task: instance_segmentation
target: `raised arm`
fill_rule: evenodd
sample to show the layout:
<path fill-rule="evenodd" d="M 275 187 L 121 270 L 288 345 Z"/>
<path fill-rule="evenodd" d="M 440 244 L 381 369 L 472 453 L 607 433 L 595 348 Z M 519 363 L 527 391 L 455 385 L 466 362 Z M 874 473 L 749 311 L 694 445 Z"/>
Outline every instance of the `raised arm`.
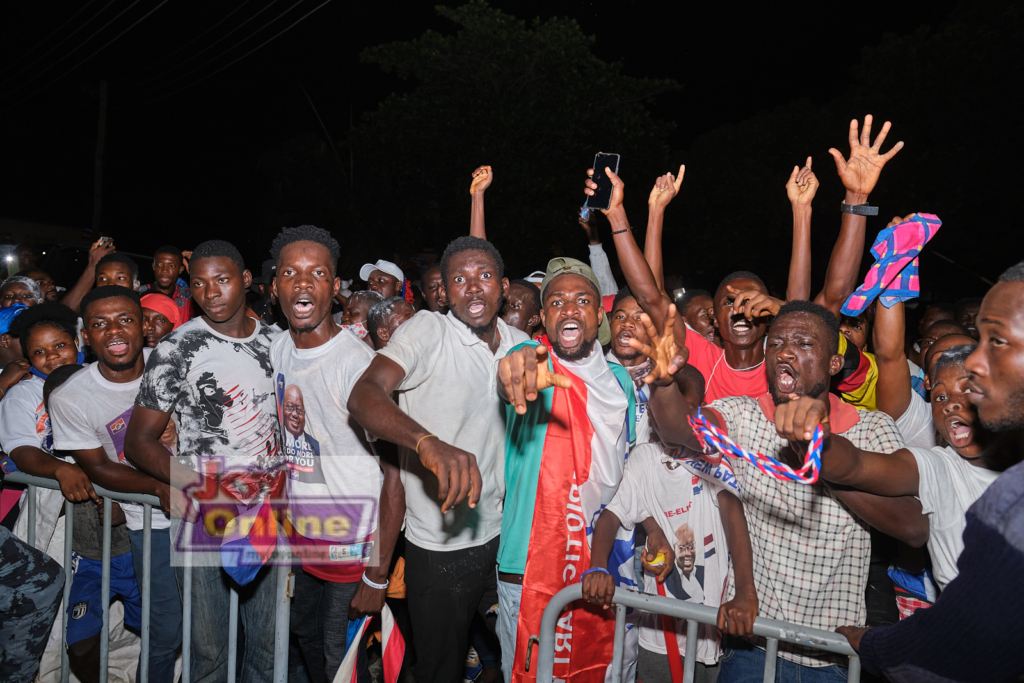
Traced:
<path fill-rule="evenodd" d="M 90 248 L 87 264 L 77 282 L 65 295 L 60 302 L 77 313 L 82 299 L 95 285 L 95 277 L 96 265 L 103 257 L 116 251 L 112 242 L 103 244 L 98 239 Z"/>
<path fill-rule="evenodd" d="M 811 203 L 818 187 L 818 180 L 811 169 L 812 158 L 808 157 L 804 169 L 795 166 L 786 185 L 787 195 L 791 203 L 793 218 L 793 240 L 786 299 L 787 301 L 802 300 L 809 300 L 811 295 L 811 220 L 812 210 Z"/>
<path fill-rule="evenodd" d="M 648 200 L 649 211 L 647 231 L 645 238 L 644 255 L 651 269 L 656 282 L 663 295 L 668 296 L 664 284 L 664 273 L 662 247 L 662 239 L 665 208 L 678 193 L 682 183 L 685 171 L 685 166 L 681 164 L 677 177 L 670 173 L 657 178 Z"/>
<path fill-rule="evenodd" d="M 614 296 L 618 291 L 618 285 L 612 272 L 610 262 L 599 237 L 596 222 L 596 212 L 590 210 L 586 219 L 583 218 L 582 208 L 577 220 L 584 229 L 588 238 L 590 257 L 590 264 L 599 283 L 602 296 Z"/>
<path fill-rule="evenodd" d="M 875 307 L 875 316 L 873 334 L 873 347 L 878 370 L 876 389 L 877 408 L 895 419 L 901 418 L 909 406 L 912 396 L 911 376 L 904 347 L 905 331 L 905 305 L 901 302 L 887 308 L 880 304 Z"/>
<path fill-rule="evenodd" d="M 868 114 L 864 120 L 864 125 L 858 139 L 858 123 L 856 119 L 851 121 L 849 132 L 850 155 L 847 161 L 838 150 L 833 148 L 829 150 L 835 161 L 839 175 L 846 189 L 844 204 L 850 205 L 866 204 L 884 165 L 903 148 L 903 142 L 898 142 L 885 154 L 881 154 L 880 149 L 891 127 L 890 121 L 885 122 L 873 145 L 870 140 L 872 117 Z M 865 216 L 843 213 L 840 232 L 829 262 L 824 289 L 816 296 L 814 301 L 826 307 L 838 317 L 843 303 L 857 287 L 861 261 L 864 251 L 866 220 Z"/>
<path fill-rule="evenodd" d="M 399 409 L 390 398 L 406 375 L 402 367 L 389 358 L 378 354 L 353 388 L 347 407 L 362 427 L 375 436 L 416 452 L 422 465 L 431 471 L 438 478 L 442 512 L 446 512 L 468 497 L 470 508 L 475 507 L 480 497 L 482 481 L 475 455 L 459 449 L 440 440 Z"/>
<path fill-rule="evenodd" d="M 486 234 L 484 216 L 484 193 L 493 180 L 493 172 L 490 166 L 480 166 L 473 172 L 470 193 L 472 197 L 470 235 L 482 239 L 487 239 Z"/>

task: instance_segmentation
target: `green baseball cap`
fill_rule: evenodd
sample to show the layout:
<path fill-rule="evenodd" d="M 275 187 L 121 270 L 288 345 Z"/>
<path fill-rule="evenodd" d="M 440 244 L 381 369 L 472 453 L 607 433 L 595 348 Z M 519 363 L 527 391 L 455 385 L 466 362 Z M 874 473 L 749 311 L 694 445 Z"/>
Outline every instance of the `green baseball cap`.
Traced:
<path fill-rule="evenodd" d="M 592 283 L 598 294 L 598 307 L 604 312 L 601 302 L 601 288 L 597 278 L 591 267 L 585 263 L 576 259 L 557 257 L 549 261 L 544 277 L 540 285 L 542 306 L 543 306 L 544 295 L 549 284 L 559 276 L 567 274 L 575 274 L 583 277 Z M 610 328 L 607 314 L 604 314 L 598 330 L 598 341 L 603 346 L 609 344 L 611 339 Z"/>

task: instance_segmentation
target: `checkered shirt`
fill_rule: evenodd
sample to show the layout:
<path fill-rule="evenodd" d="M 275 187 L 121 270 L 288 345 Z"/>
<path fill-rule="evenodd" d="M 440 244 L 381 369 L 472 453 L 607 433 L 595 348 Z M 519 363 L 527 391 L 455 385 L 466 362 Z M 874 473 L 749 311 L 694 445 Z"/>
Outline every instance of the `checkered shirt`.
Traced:
<path fill-rule="evenodd" d="M 760 606 L 760 616 L 829 631 L 843 625 L 864 625 L 866 617 L 865 595 L 871 546 L 867 524 L 854 517 L 833 497 L 829 488 L 821 482 L 811 485 L 781 481 L 763 474 L 746 460 L 729 459 L 734 470 L 751 537 L 754 579 Z M 786 445 L 755 399 L 748 397 L 728 397 L 709 404 L 723 417 L 730 438 L 747 450 L 779 458 Z M 905 446 L 894 420 L 882 412 L 858 411 L 860 421 L 843 433 L 858 449 L 888 454 Z M 779 656 L 804 666 L 819 667 L 837 663 L 847 665 L 846 658 L 827 655 L 823 651 L 780 643 Z M 734 575 L 730 569 L 728 599 L 735 595 Z"/>

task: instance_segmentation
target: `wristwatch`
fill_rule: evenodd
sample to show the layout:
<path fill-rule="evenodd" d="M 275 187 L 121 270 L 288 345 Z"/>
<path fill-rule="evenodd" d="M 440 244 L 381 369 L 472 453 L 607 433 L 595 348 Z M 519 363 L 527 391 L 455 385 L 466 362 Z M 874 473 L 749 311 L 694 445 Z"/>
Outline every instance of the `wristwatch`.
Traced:
<path fill-rule="evenodd" d="M 841 204 L 841 211 L 844 213 L 865 216 L 878 216 L 878 207 L 867 204 L 853 205 L 847 205 L 844 200 Z"/>

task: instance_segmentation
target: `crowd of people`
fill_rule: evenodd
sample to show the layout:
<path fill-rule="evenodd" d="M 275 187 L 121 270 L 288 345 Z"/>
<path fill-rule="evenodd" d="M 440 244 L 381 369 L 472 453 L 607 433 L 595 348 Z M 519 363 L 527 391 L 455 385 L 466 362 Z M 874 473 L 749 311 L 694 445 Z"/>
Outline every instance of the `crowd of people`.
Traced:
<path fill-rule="evenodd" d="M 867 676 L 898 681 L 1002 681 L 1024 675 L 1018 638 L 1024 595 L 1014 577 L 1024 576 L 1024 262 L 1007 270 L 982 298 L 919 304 L 916 256 L 940 224 L 930 213 L 897 217 L 881 233 L 867 281 L 859 288 L 871 194 L 902 142 L 883 152 L 889 122 L 872 138 L 871 116 L 850 123 L 848 155 L 830 149 L 845 190 L 838 234 L 821 292 L 811 292 L 811 209 L 819 184 L 810 163 L 794 168 L 785 189 L 793 209 L 793 246 L 786 293 L 771 293 L 757 273 L 739 269 L 701 289 L 668 291 L 661 242 L 665 212 L 681 188 L 685 167 L 657 178 L 650 192 L 645 243 L 638 245 L 622 204 L 626 185 L 612 169 L 607 221 L 625 287 L 618 287 L 592 210 L 578 216 L 589 242 L 590 263 L 558 256 L 537 273 L 509 273 L 485 229 L 484 197 L 496 174 L 485 165 L 471 174 L 471 231 L 450 242 L 437 263 L 414 273 L 383 258 L 359 270 L 362 287 L 337 277 L 342 246 L 328 231 L 309 225 L 282 229 L 255 279 L 230 241 L 209 240 L 186 252 L 166 245 L 152 256 L 153 283 L 141 286 L 139 266 L 107 240 L 94 243 L 82 278 L 65 292 L 35 266 L 0 284 L 0 438 L 2 469 L 56 480 L 58 489 L 38 489 L 34 520 L 26 514 L 24 488 L 7 483 L 0 498 L 0 680 L 31 682 L 66 609 L 66 648 L 74 675 L 97 680 L 104 605 L 102 595 L 104 521 L 110 522 L 110 598 L 122 603 L 124 627 L 139 631 L 145 545 L 150 553 L 149 641 L 148 680 L 173 682 L 181 650 L 186 567 L 191 581 L 189 672 L 192 681 L 226 681 L 231 587 L 239 594 L 238 676 L 248 683 L 272 679 L 277 601 L 274 563 L 291 565 L 291 680 L 332 681 L 353 650 L 358 681 L 372 679 L 364 635 L 353 644 L 351 624 L 365 615 L 391 614 L 406 644 L 404 673 L 384 662 L 386 680 L 409 674 L 420 683 L 535 678 L 541 613 L 555 592 L 581 582 L 583 599 L 568 606 L 556 625 L 554 677 L 574 681 L 610 679 L 617 591 L 638 591 L 717 608 L 717 623 L 699 626 L 694 681 L 762 681 L 766 640 L 752 633 L 757 616 L 842 634 L 859 653 Z M 681 683 L 687 643 L 686 621 L 629 609 L 621 675 L 623 681 Z M 845 681 L 848 659 L 803 645 L 780 644 L 777 681 Z M 125 500 L 106 507 L 94 487 L 160 499 L 148 522 L 142 505 Z M 64 501 L 73 503 L 73 565 L 62 568 Z M 72 573 L 70 598 L 61 605 L 65 571 Z M 598 190 L 590 168 L 582 192 Z"/>

